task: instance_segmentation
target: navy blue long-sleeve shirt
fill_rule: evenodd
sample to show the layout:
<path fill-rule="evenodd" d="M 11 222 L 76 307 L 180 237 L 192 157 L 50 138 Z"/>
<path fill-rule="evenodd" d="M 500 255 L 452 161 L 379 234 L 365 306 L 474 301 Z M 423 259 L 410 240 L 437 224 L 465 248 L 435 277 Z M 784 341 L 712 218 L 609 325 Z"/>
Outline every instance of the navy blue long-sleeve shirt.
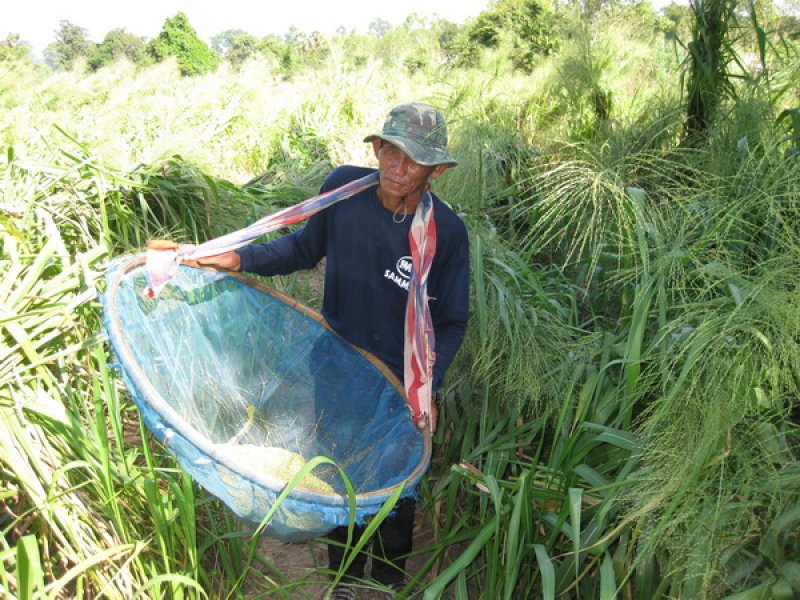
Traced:
<path fill-rule="evenodd" d="M 412 216 L 399 223 L 394 221 L 392 212 L 383 207 L 377 196 L 377 187 L 371 187 L 312 216 L 302 229 L 284 235 L 266 244 L 254 244 L 238 250 L 241 260 L 241 270 L 268 276 L 288 274 L 298 270 L 312 268 L 326 257 L 324 294 L 322 314 L 336 332 L 351 343 L 376 355 L 403 381 L 404 321 L 411 267 L 408 237 Z M 463 340 L 468 319 L 470 268 L 467 230 L 462 220 L 436 196 L 432 194 L 437 235 L 437 249 L 428 279 L 428 293 L 435 338 L 434 389 L 437 389 Z M 336 169 L 326 178 L 321 191 L 328 191 L 375 171 L 364 167 L 343 166 Z"/>

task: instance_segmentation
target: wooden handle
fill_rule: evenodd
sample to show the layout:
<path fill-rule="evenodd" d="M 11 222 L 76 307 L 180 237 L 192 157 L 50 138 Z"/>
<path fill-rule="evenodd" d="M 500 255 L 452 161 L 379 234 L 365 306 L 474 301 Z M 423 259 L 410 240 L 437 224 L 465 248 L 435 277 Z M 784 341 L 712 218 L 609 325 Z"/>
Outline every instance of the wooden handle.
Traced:
<path fill-rule="evenodd" d="M 169 240 L 152 239 L 147 242 L 146 247 L 149 250 L 176 250 L 180 247 L 178 244 Z"/>

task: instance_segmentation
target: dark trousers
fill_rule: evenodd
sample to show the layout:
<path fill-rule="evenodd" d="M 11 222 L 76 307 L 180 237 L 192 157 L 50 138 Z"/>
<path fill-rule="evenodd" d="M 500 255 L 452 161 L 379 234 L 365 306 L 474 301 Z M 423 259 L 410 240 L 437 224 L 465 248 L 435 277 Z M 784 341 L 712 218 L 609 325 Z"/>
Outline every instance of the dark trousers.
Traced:
<path fill-rule="evenodd" d="M 372 542 L 373 559 L 371 577 L 384 585 L 402 582 L 405 576 L 406 557 L 412 551 L 412 544 L 415 508 L 415 499 L 405 497 L 398 502 L 393 512 L 380 525 Z M 329 568 L 338 571 L 343 561 L 347 539 L 347 527 L 339 527 L 328 534 L 328 538 L 336 543 L 328 544 Z M 367 558 L 365 551 L 370 545 L 368 541 L 363 550 L 354 559 L 345 573 L 345 579 L 360 579 L 364 577 L 364 570 Z M 352 546 L 358 541 L 364 532 L 365 526 L 355 526 L 353 533 Z"/>

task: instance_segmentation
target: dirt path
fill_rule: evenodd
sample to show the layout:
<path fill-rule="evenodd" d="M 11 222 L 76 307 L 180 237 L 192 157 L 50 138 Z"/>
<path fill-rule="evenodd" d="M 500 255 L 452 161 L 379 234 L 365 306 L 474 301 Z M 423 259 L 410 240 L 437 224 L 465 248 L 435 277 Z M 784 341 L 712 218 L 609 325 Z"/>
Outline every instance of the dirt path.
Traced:
<path fill-rule="evenodd" d="M 265 537 L 261 541 L 261 556 L 273 565 L 276 575 L 282 574 L 279 581 L 282 590 L 275 592 L 274 597 L 303 600 L 308 599 L 320 600 L 325 598 L 328 587 L 326 575 L 319 571 L 327 568 L 327 552 L 325 544 L 316 540 L 304 543 L 287 543 Z M 416 516 L 413 548 L 416 553 L 433 545 L 433 534 L 427 517 L 418 507 Z M 357 600 L 383 600 L 389 597 L 381 591 L 368 589 L 369 584 L 365 582 L 365 587 L 358 590 Z M 422 552 L 412 556 L 408 559 L 406 567 L 409 573 L 416 573 L 427 559 L 429 554 Z M 371 566 L 368 560 L 367 574 Z M 412 594 L 409 598 L 417 597 Z"/>

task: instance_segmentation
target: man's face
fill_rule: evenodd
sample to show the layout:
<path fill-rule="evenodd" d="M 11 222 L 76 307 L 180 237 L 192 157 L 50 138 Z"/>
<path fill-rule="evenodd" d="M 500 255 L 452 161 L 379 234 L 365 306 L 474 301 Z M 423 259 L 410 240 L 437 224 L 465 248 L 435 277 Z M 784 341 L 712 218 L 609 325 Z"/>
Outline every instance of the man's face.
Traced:
<path fill-rule="evenodd" d="M 421 165 L 415 162 L 403 151 L 390 143 L 379 140 L 374 140 L 375 152 L 379 162 L 380 180 L 380 186 L 383 191 L 394 197 L 406 197 L 424 191 L 428 179 L 437 168 L 435 167 Z"/>

